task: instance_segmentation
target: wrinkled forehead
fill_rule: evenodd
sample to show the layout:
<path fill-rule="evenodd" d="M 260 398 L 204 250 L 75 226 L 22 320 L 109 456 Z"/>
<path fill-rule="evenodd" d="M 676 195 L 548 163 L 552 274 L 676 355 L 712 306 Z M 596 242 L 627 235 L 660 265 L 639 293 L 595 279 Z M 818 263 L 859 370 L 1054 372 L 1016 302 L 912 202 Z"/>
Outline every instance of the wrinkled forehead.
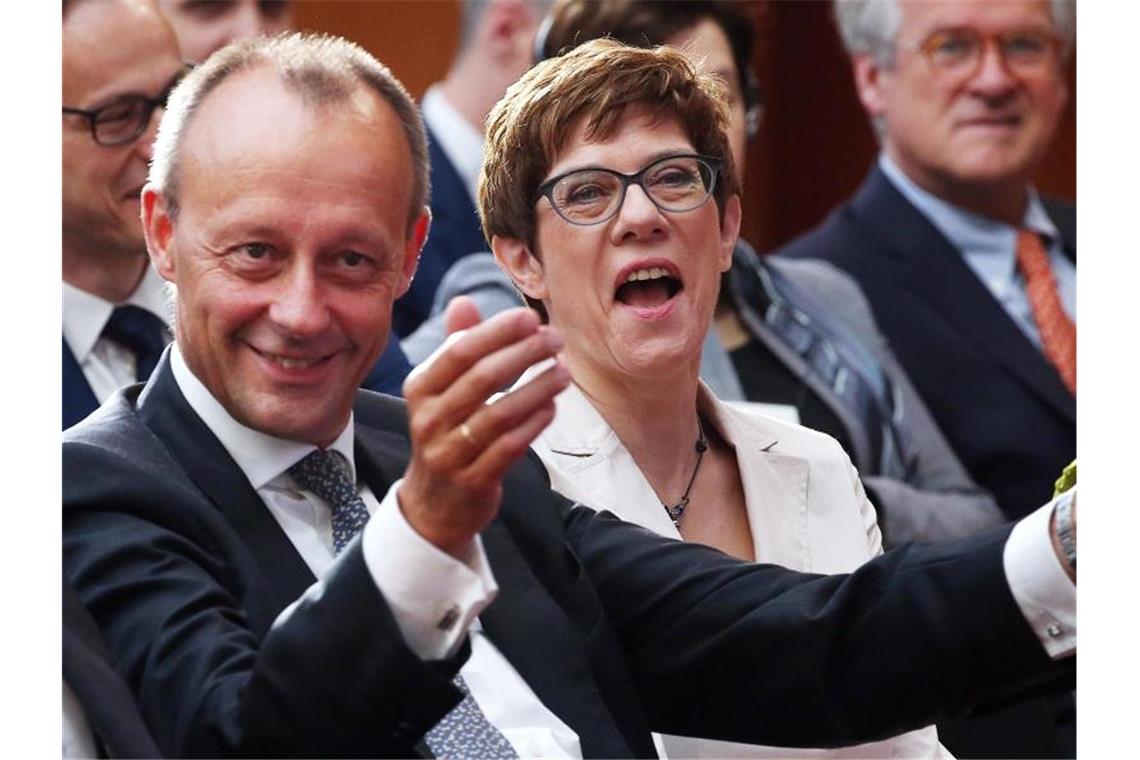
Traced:
<path fill-rule="evenodd" d="M 185 211 L 206 213 L 250 196 L 277 195 L 284 187 L 303 188 L 307 199 L 319 206 L 323 199 L 339 203 L 354 195 L 357 202 L 375 207 L 371 213 L 403 231 L 413 197 L 413 164 L 411 150 L 394 108 L 369 88 L 361 86 L 332 101 L 308 103 L 281 80 L 275 70 L 265 66 L 233 75 L 208 94 L 187 126 L 179 156 L 180 202 Z"/>
<path fill-rule="evenodd" d="M 1020 0 L 1004 2 L 969 0 L 961 0 L 953 2 L 900 2 L 900 38 L 907 39 L 917 36 L 921 37 L 940 29 L 966 27 L 975 29 L 984 33 L 996 33 L 1025 28 L 1054 29 L 1051 6 L 1048 0 Z"/>

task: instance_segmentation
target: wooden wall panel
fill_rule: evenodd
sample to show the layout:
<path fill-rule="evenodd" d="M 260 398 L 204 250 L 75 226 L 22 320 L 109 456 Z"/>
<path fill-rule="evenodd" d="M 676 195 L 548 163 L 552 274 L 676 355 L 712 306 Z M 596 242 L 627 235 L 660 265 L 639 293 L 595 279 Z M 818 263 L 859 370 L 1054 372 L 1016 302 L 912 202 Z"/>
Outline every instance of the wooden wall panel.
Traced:
<path fill-rule="evenodd" d="M 745 190 L 744 235 L 762 251 L 770 250 L 819 223 L 830 209 L 850 195 L 858 186 L 877 153 L 877 143 L 853 88 L 849 64 L 830 15 L 828 0 L 800 0 L 792 3 L 743 0 L 758 17 L 758 40 L 755 67 L 765 93 L 765 116 L 760 133 L 750 148 Z M 296 15 L 299 28 L 336 33 L 355 40 L 391 67 L 416 97 L 445 74 L 458 39 L 458 0 L 301 0 Z M 1045 193 L 1075 201 L 1076 191 L 1075 61 L 1069 66 L 1070 101 L 1054 144 L 1036 179 Z"/>

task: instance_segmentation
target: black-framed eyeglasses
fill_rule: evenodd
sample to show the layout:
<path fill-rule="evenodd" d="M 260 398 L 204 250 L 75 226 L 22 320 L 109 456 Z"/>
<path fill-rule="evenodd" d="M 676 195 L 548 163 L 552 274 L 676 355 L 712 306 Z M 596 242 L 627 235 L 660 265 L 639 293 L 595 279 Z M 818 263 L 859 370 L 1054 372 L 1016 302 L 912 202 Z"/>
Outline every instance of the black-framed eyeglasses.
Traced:
<path fill-rule="evenodd" d="M 582 226 L 602 223 L 616 215 L 622 206 L 628 187 L 632 184 L 638 185 L 659 210 L 666 212 L 677 213 L 693 210 L 704 204 L 713 193 L 722 161 L 717 158 L 695 154 L 678 154 L 657 159 L 634 174 L 625 174 L 605 168 L 586 168 L 574 170 L 549 179 L 538 188 L 539 197 L 545 196 L 555 211 L 569 223 Z"/>
<path fill-rule="evenodd" d="M 63 106 L 62 113 L 84 117 L 88 120 L 93 140 L 100 145 L 110 147 L 125 145 L 135 140 L 145 132 L 155 108 L 165 107 L 171 92 L 191 67 L 188 63 L 158 95 L 153 98 L 142 94 L 130 94 L 124 95 L 96 109 L 89 110 Z"/>

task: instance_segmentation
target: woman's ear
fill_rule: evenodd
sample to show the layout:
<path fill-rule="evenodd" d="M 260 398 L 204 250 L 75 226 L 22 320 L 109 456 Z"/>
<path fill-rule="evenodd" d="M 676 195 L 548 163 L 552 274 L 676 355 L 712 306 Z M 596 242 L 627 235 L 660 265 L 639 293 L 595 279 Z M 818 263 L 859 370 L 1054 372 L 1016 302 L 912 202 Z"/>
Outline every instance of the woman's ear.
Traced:
<path fill-rule="evenodd" d="M 546 299 L 548 293 L 542 264 L 526 244 L 516 239 L 494 236 L 491 242 L 493 254 L 499 264 L 526 296 L 541 301 Z"/>

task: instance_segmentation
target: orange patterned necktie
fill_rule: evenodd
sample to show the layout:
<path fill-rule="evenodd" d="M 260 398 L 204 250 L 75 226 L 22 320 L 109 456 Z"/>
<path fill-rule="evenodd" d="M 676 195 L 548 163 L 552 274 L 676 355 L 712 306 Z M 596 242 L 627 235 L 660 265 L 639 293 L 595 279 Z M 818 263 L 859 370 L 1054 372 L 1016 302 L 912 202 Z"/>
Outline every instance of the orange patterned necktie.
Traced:
<path fill-rule="evenodd" d="M 1047 253 L 1038 234 L 1029 230 L 1019 230 L 1016 243 L 1017 262 L 1026 282 L 1026 291 L 1033 317 L 1039 332 L 1044 354 L 1057 370 L 1066 386 L 1072 393 L 1076 392 L 1076 326 L 1063 308 Z"/>

